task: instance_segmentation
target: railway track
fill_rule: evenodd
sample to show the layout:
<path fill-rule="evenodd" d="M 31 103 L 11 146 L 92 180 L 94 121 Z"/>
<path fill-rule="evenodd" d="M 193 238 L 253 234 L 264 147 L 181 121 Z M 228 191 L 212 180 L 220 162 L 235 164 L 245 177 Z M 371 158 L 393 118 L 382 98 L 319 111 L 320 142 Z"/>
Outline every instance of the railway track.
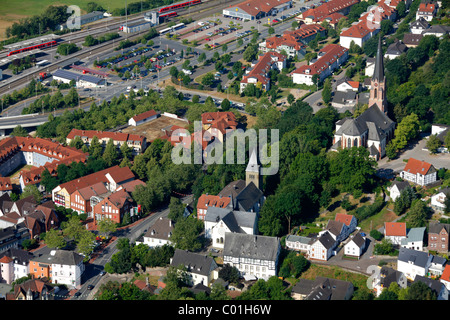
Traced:
<path fill-rule="evenodd" d="M 189 9 L 182 9 L 188 12 L 180 15 L 175 19 L 189 18 L 189 17 L 195 20 L 206 17 L 215 13 L 219 12 L 223 9 L 235 3 L 241 2 L 242 0 L 229 1 L 225 0 L 219 0 L 217 1 L 212 0 L 205 2 L 205 6 L 199 5 L 195 6 L 196 10 L 195 12 L 190 12 Z M 60 59 L 61 60 L 46 67 L 46 70 L 50 73 L 58 69 L 60 64 L 65 61 L 70 59 L 77 58 L 80 60 L 90 56 L 94 56 L 108 50 L 111 50 L 111 43 L 109 41 L 104 43 L 91 47 L 82 50 Z M 17 88 L 27 83 L 32 79 L 37 77 L 42 70 L 38 70 L 27 74 L 20 78 L 17 78 L 0 87 L 0 95 L 2 95 L 13 89 Z M 146 32 L 142 32 L 137 34 L 131 34 L 127 37 L 130 41 L 136 39 L 142 36 Z M 168 24 L 165 23 L 154 27 L 158 31 L 162 29 Z M 83 38 L 89 34 L 82 34 L 79 38 Z M 95 29 L 105 28 L 106 24 L 101 27 L 96 27 Z M 117 25 L 125 21 L 121 21 L 114 24 Z M 120 42 L 120 38 L 115 40 Z M 89 31 L 93 31 L 94 29 L 89 29 Z M 74 38 L 69 40 L 73 42 Z"/>

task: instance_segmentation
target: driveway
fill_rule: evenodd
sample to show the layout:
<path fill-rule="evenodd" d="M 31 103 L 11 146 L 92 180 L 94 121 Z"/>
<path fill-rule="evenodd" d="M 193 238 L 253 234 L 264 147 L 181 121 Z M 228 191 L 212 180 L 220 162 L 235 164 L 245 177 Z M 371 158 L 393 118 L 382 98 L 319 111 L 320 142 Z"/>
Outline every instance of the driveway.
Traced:
<path fill-rule="evenodd" d="M 398 158 L 394 160 L 390 160 L 386 157 L 378 161 L 378 168 L 377 175 L 388 178 L 393 178 L 395 174 L 402 171 L 406 164 L 403 160 L 407 159 L 412 158 L 430 163 L 437 169 L 444 168 L 450 168 L 450 154 L 430 154 L 428 150 L 424 150 L 429 134 L 421 134 L 420 139 L 413 142 L 409 144 L 407 149 L 400 154 Z"/>

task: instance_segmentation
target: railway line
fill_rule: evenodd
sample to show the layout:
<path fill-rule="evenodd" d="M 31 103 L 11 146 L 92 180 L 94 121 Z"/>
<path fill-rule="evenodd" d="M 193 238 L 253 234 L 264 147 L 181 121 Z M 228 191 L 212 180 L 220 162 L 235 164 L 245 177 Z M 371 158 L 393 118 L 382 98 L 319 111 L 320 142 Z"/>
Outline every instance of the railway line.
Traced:
<path fill-rule="evenodd" d="M 203 18 L 218 12 L 232 4 L 241 2 L 242 0 L 229 1 L 225 0 L 210 0 L 199 5 L 195 6 L 195 11 L 187 9 L 182 9 L 183 13 L 176 17 L 179 19 L 189 17 L 195 20 Z M 110 41 L 91 47 L 83 49 L 66 57 L 62 58 L 57 62 L 45 67 L 49 74 L 58 69 L 61 64 L 66 61 L 75 58 L 81 60 L 90 56 L 97 55 L 109 50 L 111 50 L 111 43 Z M 21 77 L 19 76 L 0 87 L 0 95 L 2 95 L 13 89 L 17 88 L 29 82 L 30 79 L 37 78 L 39 74 L 43 70 L 37 70 Z M 77 39 L 83 38 L 89 34 L 98 34 L 112 32 L 112 30 L 106 32 L 99 30 L 106 27 L 106 21 L 105 24 L 101 26 L 97 26 L 84 31 L 84 33 L 78 33 L 76 37 L 69 40 L 73 43 Z M 142 36 L 143 32 L 136 34 L 128 34 L 126 39 L 133 40 Z M 158 31 L 166 27 L 167 23 L 163 23 L 154 28 Z M 127 20 L 128 22 L 143 18 L 141 12 L 137 18 L 137 16 Z M 124 20 L 122 20 L 113 24 L 109 22 L 108 26 L 117 26 L 124 22 Z M 120 42 L 120 38 L 115 40 Z"/>

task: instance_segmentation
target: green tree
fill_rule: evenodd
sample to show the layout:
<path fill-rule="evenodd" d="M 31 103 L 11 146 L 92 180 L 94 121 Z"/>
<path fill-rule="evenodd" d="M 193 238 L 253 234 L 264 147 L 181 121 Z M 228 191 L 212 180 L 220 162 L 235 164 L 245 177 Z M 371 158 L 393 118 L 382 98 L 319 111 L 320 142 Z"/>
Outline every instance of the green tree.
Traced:
<path fill-rule="evenodd" d="M 221 104 L 221 107 L 222 111 L 229 111 L 231 106 L 230 101 L 228 99 L 224 99 Z"/>
<path fill-rule="evenodd" d="M 106 145 L 102 158 L 106 162 L 107 166 L 112 166 L 116 164 L 119 158 L 118 151 L 113 139 L 110 139 Z"/>
<path fill-rule="evenodd" d="M 195 251 L 201 248 L 202 244 L 199 237 L 201 232 L 203 229 L 203 221 L 188 217 L 178 219 L 176 224 L 174 226 L 173 232 L 171 237 L 171 241 L 175 243 L 175 247 L 179 249 L 184 250 Z"/>
<path fill-rule="evenodd" d="M 168 218 L 172 220 L 176 223 L 179 219 L 183 218 L 184 213 L 185 209 L 185 206 L 180 199 L 175 197 L 171 197 L 169 205 L 169 211 Z"/>
<path fill-rule="evenodd" d="M 13 136 L 25 137 L 28 136 L 28 131 L 26 129 L 19 125 L 17 125 L 13 130 L 11 133 L 12 137 Z"/>
<path fill-rule="evenodd" d="M 97 222 L 97 231 L 104 235 L 108 236 L 110 234 L 116 231 L 117 230 L 117 226 L 115 222 L 114 222 L 110 219 L 101 219 L 101 220 Z"/>
<path fill-rule="evenodd" d="M 62 248 L 66 246 L 66 241 L 64 240 L 64 236 L 58 231 L 54 229 L 51 229 L 46 232 L 45 239 L 45 244 L 50 248 Z"/>
<path fill-rule="evenodd" d="M 426 147 L 429 151 L 432 155 L 433 154 L 437 153 L 439 147 L 440 149 L 441 145 L 441 142 L 437 136 L 435 135 L 430 135 L 426 143 Z"/>
<path fill-rule="evenodd" d="M 98 137 L 96 136 L 94 136 L 91 140 L 89 148 L 89 152 L 90 156 L 98 159 L 99 157 L 100 159 L 103 153 L 103 148 L 99 141 Z"/>
<path fill-rule="evenodd" d="M 206 74 L 202 77 L 201 83 L 206 86 L 211 86 L 214 82 L 214 75 L 210 72 Z"/>
<path fill-rule="evenodd" d="M 414 281 L 408 288 L 408 290 L 406 296 L 406 300 L 416 300 L 420 301 L 429 300 L 435 300 L 437 299 L 436 294 L 430 287 L 423 282 L 418 281 Z"/>
<path fill-rule="evenodd" d="M 322 92 L 322 98 L 325 104 L 327 105 L 329 104 L 331 100 L 332 92 L 331 82 L 330 78 L 327 78 L 325 81 L 324 86 Z"/>
<path fill-rule="evenodd" d="M 37 186 L 33 184 L 34 185 L 28 185 L 24 187 L 23 191 L 20 195 L 20 199 L 23 199 L 30 196 L 33 196 L 34 200 L 39 204 L 40 203 L 42 199 L 42 195 Z"/>
<path fill-rule="evenodd" d="M 78 216 L 72 216 L 64 225 L 63 230 L 63 234 L 70 239 L 77 241 L 79 240 L 82 233 L 82 232 L 86 230 L 83 226 Z"/>
<path fill-rule="evenodd" d="M 425 202 L 419 199 L 415 199 L 417 200 L 414 200 L 409 211 L 407 215 L 407 223 L 409 228 L 413 228 L 424 227 L 426 224 L 428 216 L 428 208 Z"/>
<path fill-rule="evenodd" d="M 127 159 L 131 159 L 132 157 L 133 148 L 129 147 L 127 142 L 124 142 L 120 147 L 120 151 L 122 158 Z"/>

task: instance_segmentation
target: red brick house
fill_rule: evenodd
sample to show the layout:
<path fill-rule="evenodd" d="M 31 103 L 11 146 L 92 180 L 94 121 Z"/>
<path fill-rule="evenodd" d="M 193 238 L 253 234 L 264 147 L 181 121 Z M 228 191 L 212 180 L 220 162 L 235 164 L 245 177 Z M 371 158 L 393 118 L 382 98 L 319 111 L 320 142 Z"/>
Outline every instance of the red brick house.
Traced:
<path fill-rule="evenodd" d="M 106 197 L 93 207 L 94 218 L 96 222 L 105 219 L 109 219 L 117 223 L 121 223 L 126 212 L 129 212 L 132 207 L 133 209 L 133 200 L 131 196 L 128 192 L 123 189 L 112 193 Z"/>
<path fill-rule="evenodd" d="M 428 233 L 428 246 L 429 250 L 440 252 L 449 252 L 449 242 L 450 224 L 434 223 L 430 223 Z"/>

